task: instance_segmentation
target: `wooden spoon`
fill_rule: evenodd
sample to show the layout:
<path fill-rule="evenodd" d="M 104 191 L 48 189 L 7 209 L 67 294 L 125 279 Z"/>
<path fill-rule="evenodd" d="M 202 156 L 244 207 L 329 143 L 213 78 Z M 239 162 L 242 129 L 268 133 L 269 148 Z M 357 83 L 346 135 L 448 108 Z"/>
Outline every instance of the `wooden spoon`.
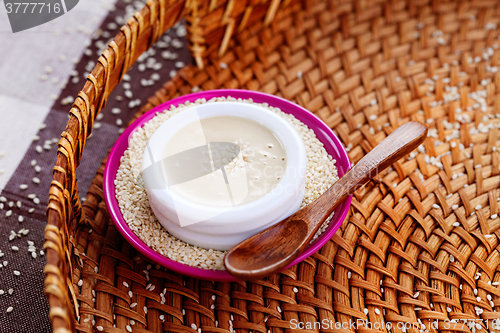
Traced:
<path fill-rule="evenodd" d="M 322 224 L 332 213 L 336 207 L 358 188 L 366 183 L 380 172 L 419 146 L 427 136 L 427 126 L 417 122 L 408 122 L 398 128 L 367 154 L 341 178 L 316 200 L 293 215 L 243 241 L 228 251 L 224 259 L 224 263 L 227 270 L 232 276 L 242 280 L 249 280 L 262 278 L 278 272 L 292 262 L 298 255 L 304 251 Z"/>

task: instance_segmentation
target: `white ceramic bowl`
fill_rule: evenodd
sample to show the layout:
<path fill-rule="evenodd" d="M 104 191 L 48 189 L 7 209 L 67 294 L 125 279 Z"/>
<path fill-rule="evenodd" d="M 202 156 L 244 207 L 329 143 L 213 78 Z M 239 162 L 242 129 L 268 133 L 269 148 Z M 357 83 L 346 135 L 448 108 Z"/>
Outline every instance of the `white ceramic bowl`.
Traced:
<path fill-rule="evenodd" d="M 172 235 L 188 243 L 208 249 L 227 250 L 249 237 L 296 212 L 300 207 L 305 192 L 306 154 L 302 139 L 296 131 L 286 120 L 269 110 L 254 104 L 234 101 L 226 101 L 200 104 L 182 111 L 173 116 L 157 129 L 149 141 L 143 157 L 143 176 L 151 207 L 159 221 Z M 166 143 L 178 130 L 197 119 L 209 118 L 216 116 L 233 116 L 242 117 L 256 122 L 270 129 L 283 144 L 286 154 L 286 168 L 282 178 L 275 188 L 259 199 L 244 204 L 231 207 L 214 207 L 195 203 L 181 196 L 169 187 L 161 175 L 161 168 L 158 163 L 155 164 L 151 161 L 161 161 Z M 151 174 L 151 166 L 159 168 Z M 144 170 L 150 168 L 146 177 Z"/>

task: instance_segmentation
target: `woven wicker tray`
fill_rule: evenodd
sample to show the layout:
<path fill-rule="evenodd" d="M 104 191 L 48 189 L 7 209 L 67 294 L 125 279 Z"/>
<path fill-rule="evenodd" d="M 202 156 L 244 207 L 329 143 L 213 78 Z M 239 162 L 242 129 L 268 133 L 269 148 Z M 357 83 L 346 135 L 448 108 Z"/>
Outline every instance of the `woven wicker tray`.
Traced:
<path fill-rule="evenodd" d="M 401 323 L 410 325 L 406 331 L 493 331 L 493 320 L 499 318 L 500 295 L 499 250 L 500 144 L 499 140 L 500 72 L 492 68 L 499 65 L 500 51 L 496 46 L 500 20 L 500 5 L 495 1 L 289 1 L 285 0 L 201 1 L 152 0 L 126 24 L 104 53 L 72 107 L 67 127 L 61 137 L 50 195 L 45 247 L 47 255 L 45 289 L 50 305 L 50 318 L 55 332 L 196 332 L 267 332 L 318 331 L 318 326 L 299 326 L 319 322 L 328 324 L 323 332 L 372 332 L 387 329 L 379 323 L 391 323 L 391 332 L 402 332 Z M 151 265 L 119 235 L 108 215 L 102 193 L 102 166 L 98 172 L 83 207 L 79 201 L 75 171 L 94 121 L 115 86 L 141 53 L 154 43 L 162 33 L 184 16 L 187 24 L 190 47 L 198 66 L 186 66 L 141 108 L 142 113 L 163 102 L 196 89 L 238 88 L 262 91 L 287 98 L 314 112 L 333 128 L 348 149 L 353 164 L 396 128 L 409 119 L 428 123 L 431 133 L 422 148 L 400 161 L 355 193 L 350 216 L 334 237 L 314 256 L 284 272 L 252 283 L 218 283 L 196 280 Z M 369 321 L 372 327 L 348 325 L 359 320 Z M 419 321 L 427 327 L 414 328 Z"/>

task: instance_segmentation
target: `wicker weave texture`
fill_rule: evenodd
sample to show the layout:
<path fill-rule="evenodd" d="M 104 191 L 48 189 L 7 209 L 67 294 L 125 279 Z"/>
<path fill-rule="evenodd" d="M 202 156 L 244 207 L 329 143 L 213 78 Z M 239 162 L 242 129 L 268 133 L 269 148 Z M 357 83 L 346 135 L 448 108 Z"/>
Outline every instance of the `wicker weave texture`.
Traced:
<path fill-rule="evenodd" d="M 137 116 L 163 102 L 198 89 L 237 88 L 263 91 L 292 100 L 312 111 L 333 128 L 348 149 L 353 164 L 402 123 L 412 120 L 428 123 L 430 134 L 423 147 L 397 163 L 355 193 L 349 218 L 335 236 L 316 255 L 282 273 L 257 282 L 221 283 L 197 280 L 168 271 L 144 260 L 118 233 L 108 215 L 102 196 L 102 166 L 99 170 L 81 210 L 73 173 L 99 107 L 128 66 L 118 64 L 132 62 L 149 44 L 144 37 L 138 49 L 128 49 L 127 26 L 117 38 L 118 54 L 93 72 L 74 108 L 60 147 L 51 195 L 46 241 L 47 254 L 46 289 L 51 307 L 51 320 L 56 331 L 107 332 L 194 332 L 200 328 L 205 332 L 292 332 L 291 321 L 339 323 L 323 332 L 376 332 L 378 327 L 352 327 L 345 324 L 362 320 L 393 323 L 391 332 L 403 332 L 396 324 L 422 322 L 428 331 L 490 332 L 500 304 L 499 244 L 500 150 L 499 131 L 500 73 L 490 67 L 499 65 L 500 49 L 494 47 L 499 34 L 500 6 L 496 1 L 460 1 L 456 2 L 426 1 L 272 1 L 242 8 L 238 1 L 193 1 L 177 5 L 176 20 L 143 24 L 165 28 L 186 14 L 191 44 L 198 66 L 189 65 L 150 98 Z M 152 1 L 148 6 L 155 15 L 169 7 Z M 250 8 L 260 19 L 245 19 L 245 8 Z M 478 108 L 475 95 L 487 96 Z M 455 325 L 450 326 L 450 319 L 467 320 Z M 422 327 L 406 330 L 418 333 Z M 460 119 L 460 127 L 450 126 Z"/>

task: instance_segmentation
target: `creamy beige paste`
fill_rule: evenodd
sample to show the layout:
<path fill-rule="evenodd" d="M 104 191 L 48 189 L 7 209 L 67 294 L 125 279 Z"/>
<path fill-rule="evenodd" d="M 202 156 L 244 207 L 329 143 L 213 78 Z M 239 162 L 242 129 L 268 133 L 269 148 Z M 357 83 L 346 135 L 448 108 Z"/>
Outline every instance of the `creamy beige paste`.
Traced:
<path fill-rule="evenodd" d="M 286 165 L 286 154 L 282 144 L 270 129 L 254 121 L 234 116 L 216 116 L 195 121 L 182 128 L 169 139 L 164 150 L 163 171 L 171 190 L 191 201 L 201 204 L 220 207 L 235 206 L 251 202 L 263 196 L 272 190 L 280 181 L 284 173 Z"/>

